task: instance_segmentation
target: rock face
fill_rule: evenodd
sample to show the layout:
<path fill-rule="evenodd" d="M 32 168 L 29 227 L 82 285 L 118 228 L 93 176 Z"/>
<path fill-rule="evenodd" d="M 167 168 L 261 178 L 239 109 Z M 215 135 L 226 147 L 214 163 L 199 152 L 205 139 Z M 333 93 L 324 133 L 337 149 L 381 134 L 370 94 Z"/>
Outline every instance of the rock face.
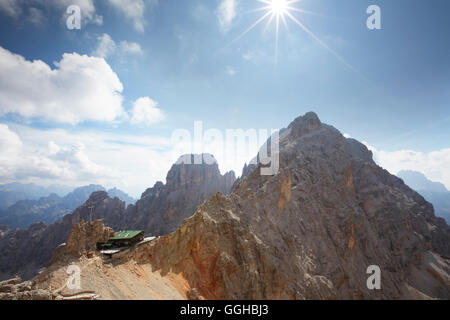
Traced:
<path fill-rule="evenodd" d="M 126 221 L 121 224 L 130 228 L 145 230 L 148 234 L 156 236 L 165 235 L 176 230 L 186 218 L 192 216 L 198 206 L 217 192 L 221 192 L 225 194 L 229 193 L 233 184 L 236 180 L 234 172 L 229 172 L 222 176 L 220 173 L 217 163 L 213 156 L 205 154 L 203 155 L 184 155 L 174 164 L 168 173 L 165 186 L 162 182 L 157 182 L 154 187 L 146 190 L 142 195 L 141 199 L 134 205 L 128 207 L 126 215 Z"/>
<path fill-rule="evenodd" d="M 21 277 L 17 277 L 6 281 L 0 282 L 0 300 L 53 300 L 57 296 L 46 290 L 36 288 L 31 281 L 27 282 L 22 282 Z"/>
<path fill-rule="evenodd" d="M 68 256 L 78 258 L 84 255 L 87 255 L 97 250 L 95 245 L 99 242 L 105 242 L 114 236 L 114 229 L 104 226 L 104 219 L 86 222 L 82 221 L 74 226 L 71 231 L 68 239 L 66 243 L 59 246 L 55 250 L 49 264 L 50 265 L 57 261 L 61 261 L 61 256 Z"/>
<path fill-rule="evenodd" d="M 260 176 L 260 164 L 249 171 L 243 179 L 237 183 L 229 197 L 217 194 L 209 201 L 200 206 L 194 216 L 186 220 L 180 228 L 170 235 L 158 239 L 136 253 L 135 258 L 142 263 L 150 261 L 155 269 L 163 275 L 170 273 L 181 274 L 200 297 L 210 299 L 358 299 L 450 298 L 450 229 L 443 219 L 435 217 L 432 206 L 399 179 L 373 163 L 371 151 L 355 140 L 344 138 L 335 128 L 321 123 L 313 112 L 294 120 L 280 137 L 280 172 L 274 176 Z M 367 268 L 372 265 L 380 266 L 381 273 L 381 290 L 370 290 L 367 286 Z"/>
<path fill-rule="evenodd" d="M 68 280 L 67 267 L 75 262 L 80 263 L 81 260 L 91 259 L 95 257 L 96 242 L 104 242 L 114 235 L 114 231 L 110 228 L 104 226 L 103 220 L 97 220 L 90 222 L 86 222 L 82 221 L 74 226 L 71 231 L 67 242 L 57 247 L 53 255 L 47 268 L 31 281 L 22 282 L 20 276 L 6 281 L 0 282 L 0 300 L 75 300 L 96 299 L 98 296 L 91 291 L 79 288 L 67 291 L 67 284 Z M 62 265 L 63 274 L 61 284 L 58 288 L 50 288 L 45 285 L 49 278 L 49 274 Z"/>

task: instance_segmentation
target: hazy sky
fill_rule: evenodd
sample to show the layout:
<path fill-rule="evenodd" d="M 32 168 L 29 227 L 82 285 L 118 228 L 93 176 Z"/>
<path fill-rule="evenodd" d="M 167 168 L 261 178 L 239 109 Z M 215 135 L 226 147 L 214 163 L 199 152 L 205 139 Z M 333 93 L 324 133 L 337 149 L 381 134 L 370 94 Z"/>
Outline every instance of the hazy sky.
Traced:
<path fill-rule="evenodd" d="M 280 23 L 277 55 L 275 19 L 269 26 L 263 21 L 241 37 L 266 11 L 254 11 L 266 5 L 256 0 L 62 0 L 7 0 L 0 3 L 0 183 L 13 181 L 78 185 L 92 183 L 116 186 L 136 196 L 159 180 L 164 180 L 173 158 L 171 136 L 175 129 L 194 130 L 194 121 L 201 120 L 205 129 L 278 129 L 287 126 L 295 117 L 314 110 L 323 121 L 370 146 L 378 163 L 393 173 L 405 169 L 421 171 L 430 179 L 442 182 L 450 189 L 450 27 L 448 18 L 450 2 L 446 0 L 417 1 L 413 0 L 303 0 L 291 5 L 306 12 L 289 11 L 311 34 L 289 19 Z M 71 4 L 79 5 L 82 15 L 81 30 L 68 30 L 66 8 Z M 368 6 L 376 4 L 381 8 L 381 30 L 369 30 L 366 25 Z M 233 162 L 219 163 L 222 172 L 233 169 L 240 175 L 245 156 Z M 206 148 L 205 153 L 217 151 Z"/>

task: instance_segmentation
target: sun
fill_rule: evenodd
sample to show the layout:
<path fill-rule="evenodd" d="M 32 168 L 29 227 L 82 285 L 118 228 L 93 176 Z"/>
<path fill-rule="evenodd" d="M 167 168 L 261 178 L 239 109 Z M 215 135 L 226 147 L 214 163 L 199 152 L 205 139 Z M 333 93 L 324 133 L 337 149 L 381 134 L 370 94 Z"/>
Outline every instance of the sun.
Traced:
<path fill-rule="evenodd" d="M 318 16 L 322 16 L 319 14 L 298 8 L 295 4 L 300 2 L 303 0 L 256 0 L 265 5 L 249 12 L 264 12 L 263 15 L 248 28 L 236 38 L 232 42 L 236 41 L 241 38 L 265 20 L 267 20 L 267 22 L 264 30 L 265 32 L 272 23 L 275 25 L 275 64 L 277 64 L 278 58 L 278 45 L 280 29 L 280 25 L 282 22 L 287 30 L 288 28 L 288 20 L 294 23 L 338 59 L 352 69 L 356 70 L 325 43 L 320 39 L 307 27 L 301 22 L 302 21 L 293 14 L 310 14 Z"/>
<path fill-rule="evenodd" d="M 287 29 L 287 17 L 298 25 L 307 32 L 311 34 L 311 33 L 293 14 L 293 12 L 310 13 L 293 6 L 296 3 L 300 2 L 302 0 L 256 0 L 265 5 L 252 11 L 264 11 L 263 17 L 261 17 L 246 30 L 233 41 L 234 42 L 242 37 L 262 22 L 267 19 L 265 30 L 274 22 L 276 31 L 275 57 L 275 61 L 277 61 L 278 49 L 278 42 L 280 25 L 281 21 Z"/>
<path fill-rule="evenodd" d="M 270 6 L 270 9 L 274 14 L 279 15 L 285 14 L 289 7 L 289 2 L 286 0 L 274 0 L 265 2 L 266 3 Z"/>

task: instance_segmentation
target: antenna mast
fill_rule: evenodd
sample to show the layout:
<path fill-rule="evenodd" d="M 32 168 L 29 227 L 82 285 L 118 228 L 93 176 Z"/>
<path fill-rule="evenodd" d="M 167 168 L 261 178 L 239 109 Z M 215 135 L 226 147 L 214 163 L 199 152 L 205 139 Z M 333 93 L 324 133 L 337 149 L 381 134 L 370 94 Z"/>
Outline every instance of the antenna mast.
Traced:
<path fill-rule="evenodd" d="M 88 207 L 90 210 L 90 222 L 92 222 L 92 218 L 93 214 L 92 216 L 92 211 L 94 207 L 93 202 L 92 204 L 92 200 L 90 200 L 89 205 L 89 207 Z"/>

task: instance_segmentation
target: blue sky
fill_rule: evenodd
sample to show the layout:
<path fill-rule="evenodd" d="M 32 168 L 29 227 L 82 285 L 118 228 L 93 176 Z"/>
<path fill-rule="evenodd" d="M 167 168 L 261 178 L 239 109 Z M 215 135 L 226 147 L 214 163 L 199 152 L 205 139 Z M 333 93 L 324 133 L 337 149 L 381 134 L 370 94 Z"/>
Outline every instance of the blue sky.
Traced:
<path fill-rule="evenodd" d="M 15 54 L 30 62 L 40 60 L 55 70 L 54 62 L 61 62 L 64 53 L 79 55 L 64 60 L 81 68 L 68 72 L 80 90 L 64 95 L 70 82 L 65 75 L 53 75 L 49 70 L 41 72 L 52 79 L 48 84 L 30 67 L 17 66 L 14 72 L 25 79 L 34 79 L 36 88 L 46 86 L 24 98 L 20 95 L 32 85 L 23 81 L 9 79 L 5 68 L 0 76 L 6 99 L 0 99 L 0 122 L 8 140 L 2 143 L 19 158 L 28 160 L 20 168 L 6 161 L 0 163 L 0 179 L 5 182 L 14 180 L 47 183 L 68 183 L 74 185 L 93 181 L 118 186 L 136 196 L 158 180 L 163 180 L 170 165 L 167 159 L 171 134 L 177 128 L 193 129 L 194 120 L 202 120 L 205 127 L 223 130 L 237 128 L 284 128 L 296 117 L 312 110 L 325 122 L 371 146 L 378 163 L 395 174 L 400 169 L 414 169 L 425 173 L 428 178 L 450 185 L 450 51 L 448 15 L 450 4 L 447 0 L 420 1 L 406 0 L 389 1 L 371 0 L 304 0 L 292 5 L 315 14 L 291 12 L 346 63 L 344 63 L 292 21 L 280 26 L 277 60 L 275 57 L 275 27 L 273 23 L 264 31 L 265 23 L 260 24 L 240 38 L 235 40 L 265 12 L 249 12 L 265 5 L 255 0 L 152 0 L 103 1 L 83 0 L 9 0 L 0 6 L 0 45 L 4 50 L 3 59 Z M 87 65 L 105 76 L 106 86 L 97 89 L 98 82 L 92 84 L 92 95 L 83 96 L 86 79 L 78 76 Z M 69 4 L 80 4 L 83 16 L 81 30 L 68 30 L 65 25 L 65 10 Z M 370 30 L 366 27 L 367 7 L 374 4 L 381 8 L 382 30 Z M 100 104 L 78 112 L 77 96 L 80 101 L 99 98 Z M 240 174 L 239 164 L 221 166 L 222 171 L 234 168 Z M 105 64 L 82 58 L 83 55 L 104 59 Z M 137 100 L 146 112 L 141 114 L 135 108 Z M 66 163 L 74 154 L 78 163 Z M 47 170 L 38 170 L 27 162 Z"/>

